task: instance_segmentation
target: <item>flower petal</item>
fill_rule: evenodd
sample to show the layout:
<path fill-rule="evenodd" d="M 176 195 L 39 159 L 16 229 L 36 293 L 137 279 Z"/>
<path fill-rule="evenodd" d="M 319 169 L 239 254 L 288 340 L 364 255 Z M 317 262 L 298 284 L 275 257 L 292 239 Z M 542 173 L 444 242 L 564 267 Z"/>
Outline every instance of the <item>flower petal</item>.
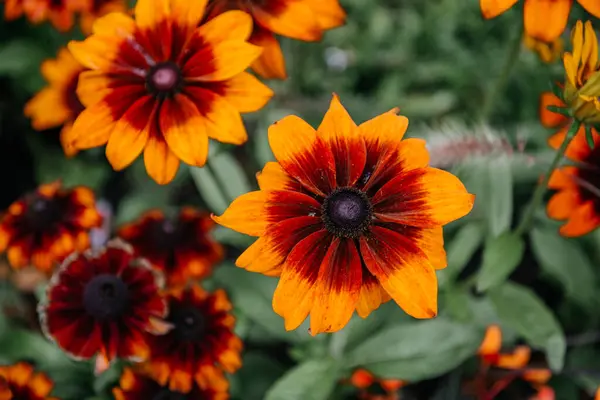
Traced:
<path fill-rule="evenodd" d="M 257 6 L 253 8 L 253 14 L 258 24 L 277 34 L 298 40 L 309 41 L 317 41 L 321 39 L 322 35 L 322 30 L 319 25 L 319 22 L 315 14 L 306 2 L 298 1 L 289 1 L 285 2 L 278 2 L 279 7 L 265 7 Z"/>
<path fill-rule="evenodd" d="M 584 162 L 591 152 L 590 148 L 587 142 L 585 130 L 585 126 L 582 124 L 570 144 L 569 144 L 565 153 L 566 157 L 574 161 L 580 161 Z M 549 146 L 557 150 L 562 144 L 567 135 L 570 126 L 566 126 L 562 128 L 555 134 L 548 139 Z M 600 143 L 600 136 L 595 128 L 591 128 L 595 143 Z"/>
<path fill-rule="evenodd" d="M 371 229 L 372 237 L 368 238 L 364 237 L 360 238 L 360 251 L 367 268 L 379 281 L 384 288 L 406 313 L 416 318 L 431 318 L 437 316 L 437 280 L 435 271 L 427 260 L 427 256 L 412 242 L 406 238 L 388 229 L 376 226 Z"/>
<path fill-rule="evenodd" d="M 253 22 L 251 16 L 246 12 L 239 10 L 230 10 L 218 15 L 199 27 L 195 34 L 202 38 L 204 42 L 216 43 L 231 40 L 247 41 L 251 34 L 253 27 Z"/>
<path fill-rule="evenodd" d="M 469 194 L 464 186 L 457 177 L 448 172 L 429 167 L 412 170 L 398 176 L 387 183 L 377 192 L 372 201 L 376 217 L 382 221 L 425 228 L 435 228 L 453 221 L 469 213 L 473 207 L 474 195 Z"/>
<path fill-rule="evenodd" d="M 175 23 L 182 27 L 189 29 L 193 29 L 197 27 L 201 21 L 204 15 L 208 1 L 209 0 L 196 0 L 192 1 L 188 0 L 170 0 L 171 12 L 171 17 Z"/>
<path fill-rule="evenodd" d="M 200 111 L 205 120 L 208 136 L 221 142 L 240 145 L 246 142 L 248 138 L 246 130 L 239 111 L 225 99 L 212 91 L 200 87 L 192 86 L 186 88 L 186 93 Z"/>
<path fill-rule="evenodd" d="M 524 6 L 524 23 L 527 34 L 535 38 L 549 42 L 554 40 L 561 35 L 565 29 L 573 0 L 555 0 L 551 1 L 545 0 L 526 0 Z"/>
<path fill-rule="evenodd" d="M 270 31 L 261 28 L 257 26 L 249 40 L 251 43 L 261 47 L 263 51 L 260 57 L 252 63 L 251 67 L 257 74 L 266 79 L 286 79 L 287 77 L 285 59 L 280 45 L 277 39 Z"/>
<path fill-rule="evenodd" d="M 405 116 L 397 115 L 399 109 L 393 109 L 387 112 L 361 124 L 359 127 L 361 136 L 365 138 L 366 146 L 376 148 L 380 151 L 388 146 L 396 147 L 400 144 L 408 127 L 409 121 Z"/>
<path fill-rule="evenodd" d="M 493 18 L 503 13 L 512 7 L 518 0 L 480 0 L 480 5 L 483 16 L 487 19 Z"/>
<path fill-rule="evenodd" d="M 338 0 L 304 0 L 312 10 L 316 17 L 320 28 L 324 30 L 328 30 L 343 25 L 346 19 L 346 13 L 340 4 Z"/>
<path fill-rule="evenodd" d="M 245 70 L 260 56 L 262 49 L 259 47 L 243 41 L 235 40 L 230 40 L 221 42 L 212 43 L 200 50 L 185 62 L 182 68 L 182 73 L 186 80 L 199 82 L 222 81 L 232 78 Z"/>
<path fill-rule="evenodd" d="M 269 127 L 268 134 L 270 146 L 276 158 L 289 175 L 293 177 L 309 190 L 315 194 L 323 196 L 332 191 L 336 184 L 335 171 L 335 162 L 331 151 L 322 140 L 318 139 L 315 130 L 303 120 L 296 116 L 287 116 Z"/>
<path fill-rule="evenodd" d="M 283 169 L 279 163 L 275 162 L 267 162 L 261 172 L 257 173 L 257 178 L 258 184 L 261 190 L 281 190 L 302 191 L 302 185 L 294 179 Z"/>
<path fill-rule="evenodd" d="M 354 242 L 348 239 L 335 238 L 331 244 L 319 269 L 316 285 L 315 298 L 310 315 L 310 331 L 313 336 L 322 332 L 335 332 L 341 330 L 350 320 L 358 302 L 362 284 L 361 267 L 361 259 Z"/>
<path fill-rule="evenodd" d="M 106 149 L 106 155 L 113 168 L 118 171 L 128 166 L 140 155 L 148 140 L 149 134 L 149 127 L 155 117 L 155 101 L 154 97 L 147 95 L 136 101 L 116 124 L 114 130 L 109 139 Z"/>
<path fill-rule="evenodd" d="M 154 28 L 164 21 L 168 20 L 171 13 L 171 5 L 170 7 L 171 0 L 137 0 L 134 11 L 137 25 L 143 29 L 152 29 Z"/>
<path fill-rule="evenodd" d="M 318 135 L 326 141 L 333 154 L 336 165 L 336 174 L 337 186 L 341 187 L 352 186 L 361 177 L 367 158 L 365 143 L 359 134 L 357 126 L 341 103 L 338 96 L 334 94 L 329 108 L 322 121 L 318 129 Z"/>
<path fill-rule="evenodd" d="M 272 90 L 252 75 L 246 72 L 243 72 L 226 81 L 205 83 L 203 86 L 222 96 L 229 103 L 236 108 L 238 112 L 245 113 L 257 111 L 264 107 L 274 94 Z"/>
<path fill-rule="evenodd" d="M 555 113 L 547 109 L 548 106 L 554 106 L 565 107 L 564 102 L 551 92 L 544 92 L 540 97 L 540 106 L 539 110 L 540 118 L 541 122 L 545 127 L 552 128 L 564 125 L 569 121 L 567 117 L 557 113 Z"/>
<path fill-rule="evenodd" d="M 100 35 L 115 35 L 124 38 L 132 37 L 136 30 L 136 22 L 129 16 L 124 13 L 118 12 L 113 12 L 96 19 L 93 26 L 93 33 Z"/>
<path fill-rule="evenodd" d="M 581 205 L 582 201 L 579 190 L 568 190 L 563 190 L 553 195 L 548 202 L 547 207 L 547 212 L 549 217 L 556 220 L 564 220 L 569 218 L 577 207 Z"/>
<path fill-rule="evenodd" d="M 196 106 L 193 101 L 183 94 L 176 94 L 173 98 L 165 100 L 162 104 L 160 112 L 160 128 L 170 150 L 180 159 L 189 165 L 201 167 L 205 165 L 208 154 L 208 148 L 209 142 L 205 123 Z"/>
<path fill-rule="evenodd" d="M 359 298 L 356 307 L 357 314 L 362 318 L 367 318 L 371 312 L 377 309 L 385 300 L 382 293 L 384 290 L 377 279 L 368 269 L 363 267 L 362 272 L 362 283 Z"/>
<path fill-rule="evenodd" d="M 578 1 L 586 10 L 588 12 L 598 18 L 600 18 L 600 3 L 594 0 L 578 0 Z"/>
<path fill-rule="evenodd" d="M 578 169 L 572 166 L 564 166 L 566 167 L 561 167 L 553 171 L 548 184 L 548 188 L 553 189 L 571 189 L 577 186 L 576 180 L 577 180 Z"/>
<path fill-rule="evenodd" d="M 590 200 L 584 203 L 571 212 L 568 222 L 560 228 L 560 234 L 566 237 L 577 237 L 585 235 L 589 233 L 600 226 L 600 215 L 596 209 L 594 202 Z"/>
<path fill-rule="evenodd" d="M 101 146 L 107 143 L 115 125 L 116 121 L 110 106 L 103 101 L 85 109 L 78 117 L 75 121 L 69 136 L 72 142 L 66 145 L 75 147 L 77 149 L 86 149 Z"/>
<path fill-rule="evenodd" d="M 305 320 L 313 306 L 319 269 L 330 245 L 332 238 L 328 231 L 322 230 L 310 235 L 296 245 L 286 259 L 278 285 L 273 296 L 273 308 L 276 313 L 283 317 L 286 330 L 294 330 Z"/>
<path fill-rule="evenodd" d="M 157 127 L 152 127 L 156 124 L 152 124 L 150 128 L 149 138 L 144 151 L 144 162 L 147 173 L 154 181 L 161 185 L 167 184 L 173 180 L 178 170 L 180 162 L 173 152 L 169 148 L 165 140 L 161 137 Z"/>

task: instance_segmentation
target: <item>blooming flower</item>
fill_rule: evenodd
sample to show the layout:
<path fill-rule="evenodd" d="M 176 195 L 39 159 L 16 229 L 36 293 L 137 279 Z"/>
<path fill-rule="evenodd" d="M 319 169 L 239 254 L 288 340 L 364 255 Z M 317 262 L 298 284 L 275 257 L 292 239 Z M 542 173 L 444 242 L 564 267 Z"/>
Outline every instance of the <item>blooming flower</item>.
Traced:
<path fill-rule="evenodd" d="M 81 12 L 80 23 L 82 31 L 86 34 L 92 33 L 93 23 L 99 18 L 113 12 L 127 12 L 127 4 L 126 0 L 88 0 L 89 2 L 88 6 Z"/>
<path fill-rule="evenodd" d="M 82 42 L 70 42 L 69 48 L 77 60 L 91 70 L 81 74 L 77 93 L 86 108 L 75 121 L 72 133 L 72 145 L 79 149 L 97 147 L 106 144 L 106 156 L 115 170 L 120 170 L 128 166 L 144 151 L 144 163 L 149 174 L 157 183 L 166 184 L 173 179 L 181 161 L 194 166 L 204 166 L 207 157 L 209 137 L 226 143 L 241 144 L 247 140 L 247 134 L 239 112 L 251 112 L 262 108 L 272 95 L 272 91 L 244 70 L 259 56 L 262 50 L 246 41 L 252 31 L 252 20 L 248 14 L 238 11 L 230 11 L 198 27 L 205 10 L 204 1 L 174 0 L 138 0 L 135 9 L 135 20 L 122 13 L 112 13 L 97 20 L 94 26 L 94 33 Z"/>
<path fill-rule="evenodd" d="M 258 177 L 260 190 L 243 195 L 234 201 L 221 217 L 213 217 L 221 225 L 260 238 L 237 259 L 236 264 L 250 271 L 281 277 L 273 298 L 274 311 L 283 317 L 288 330 L 297 328 L 310 313 L 311 334 L 337 331 L 346 325 L 355 309 L 361 317 L 366 317 L 383 302 L 392 298 L 409 314 L 417 318 L 431 318 L 437 314 L 437 282 L 435 270 L 446 266 L 442 226 L 467 214 L 472 209 L 474 198 L 457 178 L 450 173 L 428 166 L 429 158 L 423 139 L 402 139 L 409 121 L 392 110 L 357 127 L 335 94 L 330 107 L 317 131 L 296 116 L 288 116 L 269 128 L 269 142 L 277 161 L 268 163 Z"/>
<path fill-rule="evenodd" d="M 180 392 L 172 391 L 166 387 L 159 384 L 144 374 L 139 372 L 135 372 L 129 368 L 126 368 L 121 376 L 119 387 L 112 390 L 116 400 L 152 400 L 156 399 L 175 400 L 225 400 L 229 399 L 228 393 L 212 387 L 201 388 L 195 383 L 190 392 L 184 394 Z"/>
<path fill-rule="evenodd" d="M 67 156 L 74 156 L 78 151 L 70 145 L 69 134 L 74 120 L 84 108 L 76 94 L 76 90 L 80 73 L 85 69 L 75 59 L 67 49 L 63 48 L 58 51 L 56 59 L 47 60 L 42 63 L 41 70 L 42 74 L 49 84 L 26 104 L 24 112 L 26 116 L 32 118 L 32 124 L 35 130 L 43 130 L 63 126 L 60 136 L 61 143 Z"/>
<path fill-rule="evenodd" d="M 40 23 L 48 19 L 55 28 L 61 31 L 68 31 L 73 26 L 74 18 L 74 13 L 83 10 L 87 4 L 87 0 L 4 0 L 5 20 L 13 20 L 18 18 L 25 14 L 32 23 Z"/>
<path fill-rule="evenodd" d="M 212 267 L 223 258 L 223 247 L 209 236 L 214 224 L 209 215 L 190 208 L 183 208 L 177 218 L 171 219 L 166 218 L 160 210 L 149 211 L 136 222 L 124 225 L 119 231 L 119 236 L 132 245 L 136 251 L 150 262 L 154 268 L 165 273 L 166 277 L 170 284 L 184 283 L 190 279 L 199 279 L 208 276 L 212 271 Z"/>
<path fill-rule="evenodd" d="M 222 371 L 233 373 L 241 366 L 240 352 L 242 348 L 242 342 L 233 332 L 235 319 L 230 313 L 232 306 L 223 290 L 218 290 L 212 294 L 207 293 L 197 284 L 186 289 L 180 288 L 172 289 L 168 296 L 169 314 L 166 319 L 174 328 L 164 336 L 150 338 L 151 351 L 148 369 L 153 377 L 162 385 L 174 391 L 188 392 L 194 387 L 194 381 L 201 387 L 211 386 L 223 391 L 227 391 L 228 385 Z"/>
<path fill-rule="evenodd" d="M 524 24 L 526 33 L 530 36 L 548 42 L 552 42 L 562 34 L 565 29 L 573 0 L 523 0 L 524 6 Z M 480 4 L 483 16 L 487 19 L 494 18 L 511 8 L 519 0 L 480 0 Z M 597 17 L 600 17 L 600 3 L 595 0 L 577 0 L 588 12 Z"/>
<path fill-rule="evenodd" d="M 12 204 L 0 219 L 0 252 L 6 251 L 9 263 L 15 268 L 21 268 L 31 264 L 44 272 L 50 272 L 56 263 L 60 263 L 68 255 L 74 251 L 81 251 L 89 247 L 89 238 L 88 234 L 90 229 L 101 225 L 102 218 L 95 206 L 95 200 L 93 192 L 89 188 L 81 187 L 66 189 L 62 188 L 60 182 L 42 185 L 34 192 L 26 195 Z"/>
<path fill-rule="evenodd" d="M 20 362 L 13 365 L 4 366 L 0 366 L 0 399 L 5 400 L 58 400 L 57 398 L 49 397 L 51 391 L 52 391 L 54 384 L 45 374 L 34 372 L 34 368 L 29 364 L 24 362 Z"/>
<path fill-rule="evenodd" d="M 158 292 L 161 288 L 161 278 L 149 266 L 145 260 L 134 258 L 132 249 L 119 241 L 113 241 L 108 243 L 106 248 L 98 252 L 87 251 L 82 254 L 75 254 L 67 259 L 53 277 L 47 289 L 47 298 L 39 307 L 40 319 L 45 335 L 71 356 L 78 359 L 89 359 L 96 355 L 96 370 L 101 371 L 106 369 L 111 361 L 118 357 L 140 361 L 148 358 L 149 350 L 145 336 L 147 331 L 164 333 L 166 325 L 161 321 L 167 311 L 165 301 Z"/>
<path fill-rule="evenodd" d="M 406 385 L 405 381 L 393 379 L 379 379 L 365 369 L 358 369 L 353 372 L 350 381 L 353 386 L 360 390 L 358 399 L 363 400 L 401 400 L 397 390 Z"/>
<path fill-rule="evenodd" d="M 287 75 L 283 53 L 275 34 L 299 40 L 312 42 L 321 40 L 324 31 L 338 27 L 345 23 L 346 14 L 337 0 L 222 0 L 210 0 L 209 7 L 209 18 L 216 16 L 227 10 L 238 9 L 251 13 L 255 23 L 250 42 L 263 47 L 263 53 L 252 65 L 253 70 L 264 78 L 270 78 L 285 79 Z"/>

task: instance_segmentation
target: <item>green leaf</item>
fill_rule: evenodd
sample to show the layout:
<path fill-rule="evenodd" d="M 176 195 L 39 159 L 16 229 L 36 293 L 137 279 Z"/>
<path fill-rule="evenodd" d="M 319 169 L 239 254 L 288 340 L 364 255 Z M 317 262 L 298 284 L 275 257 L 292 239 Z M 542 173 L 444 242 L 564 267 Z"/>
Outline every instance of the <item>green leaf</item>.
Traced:
<path fill-rule="evenodd" d="M 8 42 L 0 48 L 0 75 L 21 76 L 28 74 L 33 69 L 37 69 L 45 57 L 45 53 L 38 43 L 32 40 L 22 39 L 17 39 Z"/>
<path fill-rule="evenodd" d="M 564 101 L 563 98 L 563 88 L 561 88 L 561 86 L 556 83 L 551 83 L 551 85 L 550 85 L 552 93 L 562 101 Z"/>
<path fill-rule="evenodd" d="M 577 242 L 563 238 L 557 234 L 555 230 L 535 228 L 531 233 L 532 250 L 543 271 L 553 278 L 558 283 L 564 286 L 567 295 L 582 306 L 594 306 L 596 295 L 594 269 L 589 258 Z"/>
<path fill-rule="evenodd" d="M 471 306 L 471 301 L 469 293 L 465 290 L 458 286 L 449 286 L 441 293 L 442 305 L 451 317 L 457 321 L 466 322 L 472 321 L 474 316 Z"/>
<path fill-rule="evenodd" d="M 502 283 L 507 280 L 509 276 L 520 263 L 524 254 L 525 244 L 521 236 L 510 233 L 505 233 L 498 237 L 489 241 L 484 248 L 482 266 L 477 278 L 477 290 L 481 292 L 485 291 Z"/>
<path fill-rule="evenodd" d="M 489 226 L 489 230 L 492 237 L 496 237 L 510 229 L 512 221 L 513 211 L 513 181 L 511 164 L 507 156 L 490 160 L 487 166 L 489 191 L 487 210 L 487 218 Z"/>
<path fill-rule="evenodd" d="M 578 383 L 582 387 L 587 390 L 590 395 L 600 387 L 600 376 L 595 372 L 600 370 L 600 351 L 593 345 L 580 346 L 572 348 L 568 353 L 565 368 Z"/>
<path fill-rule="evenodd" d="M 225 195 L 230 199 L 234 199 L 252 190 L 244 171 L 239 162 L 228 152 L 222 152 L 211 157 L 208 161 L 215 178 L 221 183 L 221 187 L 225 190 Z"/>
<path fill-rule="evenodd" d="M 569 109 L 566 108 L 553 105 L 550 105 L 546 107 L 548 110 L 554 113 L 560 114 L 567 117 L 570 117 L 570 113 Z"/>
<path fill-rule="evenodd" d="M 210 171 L 206 168 L 190 167 L 190 172 L 194 182 L 203 199 L 214 214 L 222 214 L 228 206 L 228 202 L 221 191 L 216 179 Z"/>
<path fill-rule="evenodd" d="M 559 323 L 550 309 L 529 289 L 513 283 L 505 283 L 505 284 L 489 292 L 489 296 L 502 323 L 513 329 L 528 342 L 531 346 L 545 351 L 549 365 L 554 371 L 560 371 L 563 367 L 566 348 L 565 336 Z"/>
<path fill-rule="evenodd" d="M 438 376 L 454 368 L 471 356 L 475 354 L 483 337 L 483 330 L 470 325 L 456 323 L 443 318 L 439 317 L 432 320 L 406 323 L 388 328 L 372 336 L 348 354 L 344 364 L 348 367 L 364 367 L 380 377 L 403 379 L 411 381 L 417 381 Z"/>
<path fill-rule="evenodd" d="M 242 398 L 245 400 L 263 400 L 267 391 L 274 383 L 274 382 L 284 374 L 286 370 L 284 366 L 278 362 L 262 353 L 257 351 L 250 351 L 244 355 L 241 369 L 236 374 L 240 381 L 240 393 L 231 393 L 236 398 Z"/>
<path fill-rule="evenodd" d="M 483 241 L 483 229 L 480 223 L 470 223 L 461 227 L 447 246 L 447 259 L 448 265 L 445 269 L 438 271 L 438 280 L 441 287 L 454 280 L 464 268 L 472 257 Z"/>
<path fill-rule="evenodd" d="M 587 143 L 590 148 L 590 149 L 594 149 L 595 145 L 594 137 L 592 131 L 592 126 L 589 124 L 585 124 L 585 134 Z"/>
<path fill-rule="evenodd" d="M 221 285 L 226 288 L 235 306 L 246 316 L 265 330 L 280 340 L 291 342 L 297 342 L 309 337 L 308 333 L 298 330 L 287 332 L 284 328 L 283 319 L 273 311 L 272 304 L 272 296 L 278 281 L 271 277 L 264 276 L 260 274 L 249 272 L 241 268 L 225 265 L 218 268 L 213 275 L 215 280 Z"/>
<path fill-rule="evenodd" d="M 290 370 L 281 378 L 275 383 L 267 393 L 265 400 L 329 400 L 340 375 L 340 371 L 339 367 L 334 360 L 311 360 L 301 364 Z"/>

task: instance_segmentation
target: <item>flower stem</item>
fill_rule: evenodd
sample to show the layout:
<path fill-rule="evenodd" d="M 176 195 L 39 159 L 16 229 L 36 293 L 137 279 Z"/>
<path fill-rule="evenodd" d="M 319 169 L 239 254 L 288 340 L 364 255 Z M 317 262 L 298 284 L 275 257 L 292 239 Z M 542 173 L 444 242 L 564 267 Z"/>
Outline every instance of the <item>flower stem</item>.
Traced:
<path fill-rule="evenodd" d="M 483 123 L 487 121 L 492 111 L 497 98 L 503 91 L 509 79 L 513 69 L 516 64 L 520 54 L 522 39 L 522 29 L 516 29 L 514 36 L 508 44 L 506 50 L 505 62 L 499 75 L 491 88 L 485 97 L 480 114 L 480 119 Z"/>
<path fill-rule="evenodd" d="M 566 150 L 569 144 L 572 140 L 579 129 L 580 125 L 579 121 L 574 120 L 571 125 L 560 147 L 557 151 L 548 171 L 536 188 L 533 195 L 530 203 L 520 223 L 514 233 L 521 236 L 529 227 L 533 219 L 536 210 L 542 200 L 548 185 L 552 173 L 556 168 L 563 157 Z"/>

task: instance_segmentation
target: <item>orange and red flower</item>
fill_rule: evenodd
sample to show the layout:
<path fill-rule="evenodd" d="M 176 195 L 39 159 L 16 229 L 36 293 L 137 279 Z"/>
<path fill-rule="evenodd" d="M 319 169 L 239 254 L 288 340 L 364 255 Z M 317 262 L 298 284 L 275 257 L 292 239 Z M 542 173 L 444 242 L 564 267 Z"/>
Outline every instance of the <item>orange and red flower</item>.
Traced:
<path fill-rule="evenodd" d="M 78 89 L 79 97 L 86 108 L 75 121 L 72 132 L 72 145 L 79 149 L 97 147 L 106 144 L 106 156 L 115 170 L 120 170 L 131 164 L 143 151 L 146 170 L 157 183 L 166 184 L 174 178 L 181 161 L 194 166 L 204 166 L 208 155 L 209 137 L 226 143 L 241 144 L 247 140 L 247 135 L 240 113 L 255 111 L 263 107 L 274 93 L 245 70 L 261 54 L 261 48 L 246 42 L 252 30 L 252 21 L 249 15 L 240 11 L 230 11 L 198 27 L 204 15 L 206 1 L 172 0 L 138 0 L 135 9 L 135 20 L 122 13 L 113 13 L 98 19 L 94 25 L 94 33 L 83 42 L 70 42 L 69 48 L 76 59 L 91 70 L 81 74 Z"/>
<path fill-rule="evenodd" d="M 96 367 L 99 372 L 106 369 L 111 361 L 118 357 L 139 361 L 145 360 L 150 355 L 146 336 L 147 332 L 164 333 L 166 325 L 162 319 L 167 311 L 166 302 L 159 293 L 162 281 L 158 273 L 152 270 L 144 259 L 136 259 L 131 248 L 119 241 L 112 241 L 102 250 L 96 253 L 89 250 L 82 254 L 75 254 L 67 259 L 51 280 L 47 290 L 47 298 L 39 307 L 40 320 L 46 336 L 74 358 L 81 359 L 89 359 L 96 356 Z"/>
<path fill-rule="evenodd" d="M 63 126 L 60 136 L 60 140 L 66 155 L 71 156 L 76 154 L 78 150 L 70 146 L 69 134 L 74 120 L 84 108 L 77 96 L 76 90 L 80 73 L 84 70 L 83 66 L 76 61 L 68 50 L 63 48 L 59 50 L 56 59 L 46 60 L 41 67 L 42 74 L 49 84 L 26 104 L 24 112 L 26 116 L 31 118 L 34 129 L 43 130 Z"/>
<path fill-rule="evenodd" d="M 345 23 L 346 15 L 338 0 L 209 0 L 209 19 L 229 10 L 238 9 L 250 13 L 255 21 L 254 29 L 250 38 L 250 42 L 263 47 L 263 53 L 252 65 L 252 69 L 264 78 L 272 78 L 283 79 L 287 78 L 284 55 L 275 34 L 294 39 L 312 42 L 321 40 L 324 31 L 338 27 Z"/>
<path fill-rule="evenodd" d="M 524 24 L 526 33 L 530 36 L 548 42 L 552 42 L 562 34 L 566 27 L 573 0 L 523 0 L 524 6 Z M 480 0 L 480 5 L 484 18 L 488 19 L 496 17 L 509 9 L 519 1 L 517 0 Z M 600 3 L 596 0 L 577 0 L 577 2 L 591 14 L 600 18 Z"/>
<path fill-rule="evenodd" d="M 5 366 L 0 366 L 0 400 L 59 400 L 49 396 L 53 388 L 54 384 L 45 374 L 35 372 L 33 366 L 24 362 L 20 362 L 13 365 Z"/>
<path fill-rule="evenodd" d="M 88 0 L 89 2 L 87 6 L 82 11 L 80 21 L 81 29 L 86 35 L 92 33 L 92 28 L 95 21 L 99 18 L 113 12 L 126 12 L 128 8 L 126 0 Z"/>
<path fill-rule="evenodd" d="M 15 268 L 21 268 L 31 264 L 44 272 L 50 272 L 56 264 L 62 262 L 64 258 L 74 251 L 82 251 L 89 247 L 89 229 L 101 226 L 102 218 L 95 206 L 95 198 L 93 193 L 90 189 L 83 187 L 78 187 L 71 189 L 62 188 L 60 181 L 40 186 L 35 192 L 28 194 L 12 204 L 0 219 L 0 252 L 6 251 L 9 263 Z"/>
<path fill-rule="evenodd" d="M 139 372 L 135 372 L 129 368 L 126 368 L 123 373 L 120 379 L 119 387 L 113 389 L 113 393 L 116 400 L 138 400 L 167 399 L 188 400 L 225 400 L 229 399 L 229 395 L 227 391 L 222 391 L 212 387 L 208 387 L 202 388 L 194 384 L 190 392 L 184 394 L 176 391 L 171 391 L 168 387 L 162 386 L 146 375 Z"/>
<path fill-rule="evenodd" d="M 334 332 L 345 326 L 355 309 L 363 319 L 391 297 L 409 314 L 417 318 L 431 318 L 437 314 L 437 282 L 435 270 L 446 266 L 442 226 L 467 214 L 472 209 L 474 198 L 457 178 L 449 173 L 429 166 L 429 155 L 423 139 L 402 139 L 408 124 L 407 118 L 396 115 L 396 108 L 357 127 L 335 94 L 330 107 L 317 131 L 298 117 L 290 115 L 269 128 L 269 142 L 277 161 L 268 163 L 258 177 L 261 190 L 243 195 L 234 201 L 221 217 L 213 217 L 221 225 L 260 238 L 237 259 L 237 265 L 250 271 L 281 277 L 273 298 L 274 311 L 284 318 L 286 330 L 296 329 L 310 313 L 311 333 Z"/>
<path fill-rule="evenodd" d="M 148 260 L 155 269 L 162 271 L 170 284 L 180 284 L 192 279 L 200 279 L 210 275 L 215 264 L 222 260 L 224 251 L 221 245 L 210 237 L 210 232 L 215 224 L 208 214 L 197 211 L 192 208 L 187 207 L 182 209 L 178 217 L 173 219 L 166 218 L 160 210 L 153 210 L 146 213 L 136 222 L 124 225 L 118 232 L 119 236 L 133 246 L 136 252 Z"/>
<path fill-rule="evenodd" d="M 162 385 L 176 391 L 189 392 L 195 383 L 200 387 L 213 387 L 224 392 L 229 388 L 222 371 L 233 373 L 241 366 L 240 352 L 242 348 L 242 342 L 233 332 L 235 319 L 231 313 L 232 306 L 223 290 L 217 290 L 212 294 L 206 293 L 198 284 L 185 288 L 172 289 L 168 295 L 169 314 L 165 320 L 173 327 L 166 335 L 150 338 L 150 357 L 148 369 L 154 378 Z"/>
<path fill-rule="evenodd" d="M 4 0 L 5 20 L 13 20 L 18 18 L 25 14 L 31 22 L 37 24 L 47 20 L 51 22 L 55 28 L 61 31 L 67 31 L 72 28 L 74 21 L 74 13 L 84 10 L 88 0 Z"/>
<path fill-rule="evenodd" d="M 354 371 L 350 379 L 353 386 L 359 389 L 358 399 L 363 400 L 400 400 L 399 389 L 406 385 L 405 381 L 394 379 L 380 379 L 376 377 L 368 371 L 363 369 L 359 369 Z"/>

